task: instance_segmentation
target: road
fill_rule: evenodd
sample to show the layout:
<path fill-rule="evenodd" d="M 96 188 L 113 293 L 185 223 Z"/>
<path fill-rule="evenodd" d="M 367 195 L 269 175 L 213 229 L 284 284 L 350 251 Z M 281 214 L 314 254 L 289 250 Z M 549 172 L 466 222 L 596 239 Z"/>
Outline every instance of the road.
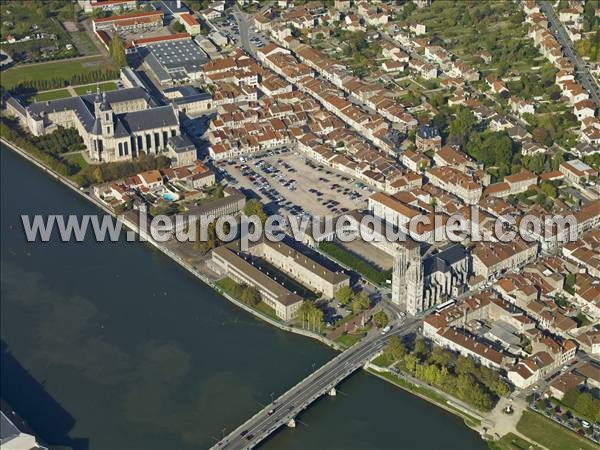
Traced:
<path fill-rule="evenodd" d="M 233 15 L 238 25 L 240 38 L 240 46 L 248 53 L 254 57 L 256 57 L 255 47 L 251 45 L 249 38 L 249 24 L 248 22 L 252 20 L 252 17 L 243 12 L 239 11 L 234 11 Z"/>
<path fill-rule="evenodd" d="M 549 1 L 543 1 L 538 3 L 542 11 L 548 19 L 549 23 L 549 27 L 562 47 L 565 55 L 575 67 L 578 79 L 584 88 L 589 92 L 591 100 L 596 104 L 596 107 L 600 107 L 600 91 L 596 82 L 589 72 L 583 60 L 578 56 L 573 47 L 573 44 L 568 35 L 565 28 L 553 9 Z"/>
<path fill-rule="evenodd" d="M 218 449 L 237 450 L 253 448 L 277 429 L 287 424 L 315 400 L 329 391 L 354 371 L 361 367 L 383 348 L 388 338 L 393 335 L 404 335 L 413 331 L 420 325 L 421 321 L 414 318 L 410 318 L 400 325 L 396 325 L 387 335 L 381 335 L 378 331 L 374 331 L 361 341 L 349 349 L 340 354 L 308 376 L 231 433 L 212 449 Z"/>

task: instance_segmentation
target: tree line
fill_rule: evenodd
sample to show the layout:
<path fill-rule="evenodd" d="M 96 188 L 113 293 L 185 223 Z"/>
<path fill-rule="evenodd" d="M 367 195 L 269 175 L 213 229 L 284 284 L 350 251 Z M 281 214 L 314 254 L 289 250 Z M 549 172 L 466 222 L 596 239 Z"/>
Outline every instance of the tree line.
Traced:
<path fill-rule="evenodd" d="M 600 422 L 600 400 L 594 398 L 590 392 L 585 391 L 581 391 L 576 387 L 567 392 L 564 396 L 561 402 L 585 418 L 595 422 Z"/>
<path fill-rule="evenodd" d="M 86 166 L 74 175 L 73 179 L 78 185 L 86 187 L 95 184 L 114 181 L 132 176 L 145 171 L 158 169 L 158 170 L 169 167 L 169 159 L 162 155 L 157 156 L 151 155 L 141 152 L 136 160 L 96 164 Z"/>
<path fill-rule="evenodd" d="M 65 176 L 73 175 L 79 168 L 79 167 L 61 158 L 58 151 L 52 152 L 41 150 L 34 141 L 34 136 L 28 133 L 23 132 L 19 127 L 17 122 L 6 118 L 0 118 L 0 134 L 3 138 L 12 143 L 49 168 L 59 174 Z M 57 129 L 53 134 L 58 132 Z"/>
<path fill-rule="evenodd" d="M 40 79 L 24 80 L 9 88 L 12 93 L 18 94 L 56 89 L 74 85 L 88 84 L 92 83 L 117 79 L 119 76 L 119 70 L 103 70 L 99 69 L 93 71 L 77 73 L 70 76 L 47 78 L 49 79 Z"/>
<path fill-rule="evenodd" d="M 471 358 L 457 355 L 451 351 L 435 346 L 431 349 L 423 339 L 416 339 L 413 348 L 409 349 L 397 336 L 393 336 L 389 339 L 383 355 L 388 363 L 395 364 L 402 370 L 414 377 L 473 406 L 482 411 L 490 411 L 498 398 L 506 395 L 510 392 L 510 388 L 497 371 L 478 364 Z"/>
<path fill-rule="evenodd" d="M 377 284 L 385 284 L 386 280 L 391 279 L 392 273 L 392 269 L 384 270 L 380 269 L 336 244 L 328 241 L 323 241 L 319 243 L 319 249 L 343 264 L 358 272 L 368 280 Z"/>

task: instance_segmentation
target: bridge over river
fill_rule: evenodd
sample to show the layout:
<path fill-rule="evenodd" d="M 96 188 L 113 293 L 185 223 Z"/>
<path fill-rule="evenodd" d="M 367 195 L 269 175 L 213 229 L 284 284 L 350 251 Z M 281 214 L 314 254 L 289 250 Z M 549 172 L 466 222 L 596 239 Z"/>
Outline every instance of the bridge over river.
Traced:
<path fill-rule="evenodd" d="M 296 416 L 318 398 L 325 394 L 336 395 L 335 386 L 369 361 L 383 348 L 388 337 L 394 335 L 405 335 L 415 330 L 420 323 L 419 319 L 409 318 L 399 325 L 395 325 L 388 334 L 382 335 L 378 332 L 372 332 L 361 341 L 337 356 L 301 381 L 233 431 L 214 446 L 213 450 L 224 449 L 231 450 L 252 449 L 271 434 L 284 425 L 294 427 Z"/>

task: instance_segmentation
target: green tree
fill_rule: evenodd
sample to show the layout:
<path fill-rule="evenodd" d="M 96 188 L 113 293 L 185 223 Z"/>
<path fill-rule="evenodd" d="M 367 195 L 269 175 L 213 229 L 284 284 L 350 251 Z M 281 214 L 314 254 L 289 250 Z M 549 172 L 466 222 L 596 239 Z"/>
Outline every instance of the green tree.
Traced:
<path fill-rule="evenodd" d="M 244 303 L 254 307 L 258 305 L 261 300 L 261 296 L 259 291 L 255 287 L 249 286 L 245 286 L 240 296 L 240 300 Z"/>
<path fill-rule="evenodd" d="M 258 200 L 254 199 L 249 199 L 251 200 L 247 201 L 243 211 L 246 216 L 250 217 L 257 216 L 263 225 L 266 221 L 268 217 L 264 210 L 263 206 Z"/>
<path fill-rule="evenodd" d="M 558 151 L 553 157 L 552 160 L 552 169 L 554 170 L 558 170 L 561 163 L 565 161 L 564 154 L 562 151 Z"/>
<path fill-rule="evenodd" d="M 388 325 L 389 321 L 389 319 L 387 315 L 384 311 L 379 311 L 374 315 L 373 319 L 374 323 L 377 328 L 383 328 Z"/>
<path fill-rule="evenodd" d="M 403 343 L 398 336 L 391 336 L 388 340 L 387 344 L 384 350 L 384 356 L 391 362 L 395 362 L 407 355 L 407 351 L 406 347 Z"/>
<path fill-rule="evenodd" d="M 186 28 L 185 27 L 182 23 L 178 21 L 174 21 L 172 25 L 172 28 L 175 33 L 181 33 L 185 32 Z"/>
<path fill-rule="evenodd" d="M 432 352 L 430 357 L 430 361 L 442 367 L 449 367 L 453 360 L 452 353 L 446 350 L 441 347 L 435 346 Z"/>
<path fill-rule="evenodd" d="M 596 413 L 595 409 L 594 400 L 592 396 L 589 392 L 584 392 L 579 395 L 575 404 L 574 409 L 584 415 L 590 418 L 594 417 Z"/>
<path fill-rule="evenodd" d="M 427 345 L 424 340 L 419 338 L 415 340 L 414 354 L 420 359 L 422 360 L 426 358 L 429 352 L 429 349 Z"/>
<path fill-rule="evenodd" d="M 542 181 L 540 184 L 540 190 L 547 196 L 553 198 L 557 198 L 558 194 L 558 191 L 556 187 L 551 183 L 547 181 Z"/>
<path fill-rule="evenodd" d="M 576 281 L 576 275 L 574 274 L 569 274 L 565 277 L 564 286 L 564 290 L 573 295 L 575 292 L 574 288 Z"/>
<path fill-rule="evenodd" d="M 347 305 L 351 303 L 354 298 L 354 293 L 351 287 L 347 286 L 344 286 L 339 289 L 334 294 L 335 298 L 339 303 L 343 305 Z"/>
<path fill-rule="evenodd" d="M 455 116 L 451 121 L 448 128 L 448 139 L 451 144 L 457 144 L 461 145 L 465 144 L 469 136 L 477 122 L 477 119 L 471 111 L 465 107 L 460 106 L 457 111 Z"/>
<path fill-rule="evenodd" d="M 304 300 L 300 306 L 297 313 L 297 317 L 300 322 L 301 327 L 312 331 L 320 332 L 324 324 L 324 316 L 323 311 L 316 306 L 313 302 Z"/>
<path fill-rule="evenodd" d="M 359 295 L 354 298 L 351 303 L 351 308 L 354 314 L 367 310 L 370 306 L 370 303 L 368 295 L 365 291 L 361 291 Z"/>
<path fill-rule="evenodd" d="M 128 66 L 124 47 L 122 42 L 120 38 L 116 35 L 114 35 L 111 40 L 109 44 L 109 52 L 116 65 L 121 68 Z"/>

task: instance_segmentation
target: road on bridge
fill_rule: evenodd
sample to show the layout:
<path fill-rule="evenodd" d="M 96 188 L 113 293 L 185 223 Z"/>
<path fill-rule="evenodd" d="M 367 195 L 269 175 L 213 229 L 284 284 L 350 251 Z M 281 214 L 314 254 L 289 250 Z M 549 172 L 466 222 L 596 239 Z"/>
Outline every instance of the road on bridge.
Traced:
<path fill-rule="evenodd" d="M 565 54 L 574 66 L 581 84 L 589 93 L 596 106 L 600 108 L 600 91 L 596 82 L 589 72 L 585 63 L 574 50 L 573 44 L 562 23 L 557 16 L 550 2 L 546 1 L 542 1 L 539 6 L 550 22 L 549 27 L 564 50 Z"/>
<path fill-rule="evenodd" d="M 304 379 L 236 429 L 216 445 L 212 449 L 240 450 L 253 448 L 277 429 L 287 424 L 319 397 L 327 393 L 340 382 L 375 356 L 385 345 L 387 339 L 393 335 L 404 335 L 413 331 L 420 325 L 421 321 L 414 318 L 408 318 L 404 323 L 394 326 L 388 334 L 382 335 L 379 331 L 375 330 L 357 344 L 340 354 Z"/>

